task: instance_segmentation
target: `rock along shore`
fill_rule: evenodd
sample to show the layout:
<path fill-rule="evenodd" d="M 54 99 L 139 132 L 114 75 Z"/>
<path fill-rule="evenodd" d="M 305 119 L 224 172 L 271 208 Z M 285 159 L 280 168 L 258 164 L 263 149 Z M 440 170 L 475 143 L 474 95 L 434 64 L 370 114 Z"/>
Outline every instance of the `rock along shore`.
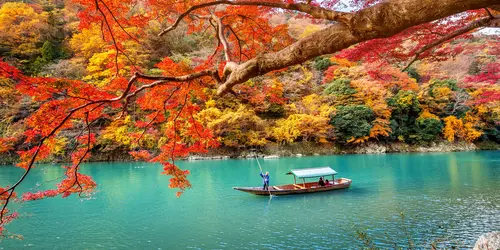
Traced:
<path fill-rule="evenodd" d="M 371 142 L 361 145 L 348 147 L 331 144 L 332 143 L 321 144 L 309 142 L 304 142 L 285 145 L 269 144 L 263 147 L 256 149 L 250 149 L 246 148 L 238 149 L 224 147 L 215 149 L 204 155 L 194 155 L 187 158 L 189 160 L 216 160 L 233 158 L 240 159 L 252 158 L 256 157 L 267 159 L 292 156 L 298 157 L 314 155 L 330 155 L 353 154 L 374 154 L 397 153 L 424 152 L 448 152 L 481 150 L 481 148 L 472 143 L 462 142 L 457 142 L 451 143 L 447 141 L 441 141 L 439 142 L 433 142 L 426 145 L 412 145 L 404 143 L 377 143 Z M 500 149 L 498 145 L 491 149 Z"/>

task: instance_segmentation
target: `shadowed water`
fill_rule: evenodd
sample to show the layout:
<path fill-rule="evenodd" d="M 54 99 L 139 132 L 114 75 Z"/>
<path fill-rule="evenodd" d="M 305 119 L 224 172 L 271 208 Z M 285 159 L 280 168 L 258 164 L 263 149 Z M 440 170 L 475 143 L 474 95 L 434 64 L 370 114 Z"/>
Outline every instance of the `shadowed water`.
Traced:
<path fill-rule="evenodd" d="M 255 160 L 241 160 L 178 162 L 180 166 L 191 171 L 189 178 L 194 186 L 179 198 L 175 198 L 175 190 L 168 188 L 168 177 L 161 175 L 161 166 L 148 163 L 92 163 L 82 166 L 82 172 L 92 175 L 100 187 L 91 199 L 83 200 L 75 196 L 24 203 L 17 210 L 24 216 L 7 226 L 10 232 L 23 234 L 25 240 L 5 240 L 0 243 L 0 249 L 14 249 L 26 247 L 37 249 L 217 249 L 358 249 L 363 245 L 355 239 L 357 229 L 367 231 L 379 247 L 388 247 L 394 242 L 402 245 L 407 241 L 405 231 L 420 245 L 436 240 L 462 247 L 471 247 L 480 234 L 500 229 L 500 152 L 485 151 L 464 153 L 359 155 L 283 158 L 275 160 L 261 160 L 263 169 L 270 172 L 271 185 L 293 182 L 293 178 L 285 173 L 296 168 L 330 166 L 339 172 L 339 176 L 353 179 L 351 189 L 304 195 L 272 197 L 260 197 L 233 190 L 232 186 L 261 186 L 259 168 Z M 42 165 L 38 167 L 19 188 L 26 191 L 39 183 L 59 177 L 63 171 L 57 166 Z M 22 173 L 22 169 L 11 167 L 0 167 L 0 187 L 15 182 Z M 399 212 L 405 213 L 405 224 L 400 221 Z M 42 185 L 50 188 L 55 182 Z"/>

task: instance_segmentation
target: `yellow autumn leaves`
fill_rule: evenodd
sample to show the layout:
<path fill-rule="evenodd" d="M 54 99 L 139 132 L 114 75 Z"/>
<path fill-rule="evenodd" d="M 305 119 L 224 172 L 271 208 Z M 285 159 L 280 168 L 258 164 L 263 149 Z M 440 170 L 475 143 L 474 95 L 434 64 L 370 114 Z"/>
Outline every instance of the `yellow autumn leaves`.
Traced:
<path fill-rule="evenodd" d="M 466 116 L 460 120 L 454 116 L 449 116 L 444 118 L 445 126 L 443 130 L 443 134 L 446 139 L 451 142 L 459 138 L 467 141 L 471 142 L 478 138 L 482 135 L 482 132 L 474 128 L 478 126 L 479 119 L 473 116 L 472 112 L 467 112 Z"/>
<path fill-rule="evenodd" d="M 215 135 L 219 136 L 221 141 L 224 145 L 233 147 L 242 146 L 263 146 L 271 139 L 281 144 L 288 143 L 292 143 L 300 138 L 304 141 L 326 142 L 329 129 L 329 117 L 334 108 L 326 104 L 322 103 L 322 97 L 315 94 L 303 97 L 300 103 L 287 105 L 286 110 L 291 114 L 286 118 L 279 119 L 272 122 L 266 121 L 262 119 L 251 109 L 243 105 L 239 105 L 235 110 L 231 109 L 221 110 L 215 107 L 215 102 L 212 100 L 207 101 L 206 109 L 202 110 L 195 116 L 200 121 L 206 126 L 214 131 Z"/>

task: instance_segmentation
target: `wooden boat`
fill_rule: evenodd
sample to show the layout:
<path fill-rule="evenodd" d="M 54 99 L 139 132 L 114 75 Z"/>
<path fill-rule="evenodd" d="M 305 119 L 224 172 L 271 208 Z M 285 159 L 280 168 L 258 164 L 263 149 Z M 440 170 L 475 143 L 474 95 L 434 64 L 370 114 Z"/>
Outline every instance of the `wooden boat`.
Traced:
<path fill-rule="evenodd" d="M 350 187 L 352 180 L 345 178 L 340 178 L 336 179 L 334 178 L 337 172 L 329 167 L 302 169 L 291 170 L 288 174 L 294 175 L 294 183 L 290 184 L 275 186 L 270 186 L 269 190 L 265 190 L 261 187 L 233 187 L 233 189 L 258 195 L 284 195 L 308 193 L 321 192 L 342 189 Z M 306 178 L 312 178 L 327 177 L 331 175 L 332 179 L 329 183 L 325 183 L 325 186 L 320 186 L 318 181 L 310 182 L 306 182 Z M 302 183 L 297 184 L 297 178 L 302 179 Z"/>

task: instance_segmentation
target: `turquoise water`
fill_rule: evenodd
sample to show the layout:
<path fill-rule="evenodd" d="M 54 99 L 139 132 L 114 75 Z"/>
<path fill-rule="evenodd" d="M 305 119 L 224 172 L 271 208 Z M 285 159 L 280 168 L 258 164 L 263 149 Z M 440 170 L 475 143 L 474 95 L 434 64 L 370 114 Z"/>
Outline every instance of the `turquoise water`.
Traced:
<path fill-rule="evenodd" d="M 273 197 L 260 197 L 233 190 L 232 186 L 260 186 L 259 168 L 255 160 L 241 160 L 178 162 L 181 166 L 191 171 L 190 179 L 194 187 L 177 199 L 174 190 L 168 188 L 168 178 L 160 174 L 161 166 L 147 163 L 93 163 L 84 165 L 82 171 L 93 176 L 100 186 L 92 198 L 83 200 L 76 196 L 23 203 L 17 210 L 24 216 L 7 226 L 9 231 L 22 234 L 25 240 L 5 240 L 0 243 L 0 249 L 15 249 L 29 247 L 36 249 L 275 249 L 359 249 L 362 245 L 356 238 L 356 230 L 369 232 L 378 247 L 388 247 L 392 242 L 405 243 L 405 230 L 419 244 L 426 244 L 432 240 L 441 240 L 450 245 L 470 248 L 480 234 L 500 229 L 500 152 L 487 151 L 463 153 L 362 155 L 329 156 L 260 160 L 265 171 L 270 171 L 271 185 L 289 183 L 294 179 L 284 174 L 291 169 L 329 165 L 339 172 L 339 177 L 351 178 L 353 182 L 351 189 L 305 195 Z M 63 173 L 58 166 L 45 165 L 37 168 L 20 187 L 24 190 L 32 189 L 36 184 L 59 177 Z M 0 167 L 0 187 L 12 183 L 22 174 L 22 170 L 14 167 Z M 405 214 L 405 224 L 399 217 L 400 211 Z"/>

